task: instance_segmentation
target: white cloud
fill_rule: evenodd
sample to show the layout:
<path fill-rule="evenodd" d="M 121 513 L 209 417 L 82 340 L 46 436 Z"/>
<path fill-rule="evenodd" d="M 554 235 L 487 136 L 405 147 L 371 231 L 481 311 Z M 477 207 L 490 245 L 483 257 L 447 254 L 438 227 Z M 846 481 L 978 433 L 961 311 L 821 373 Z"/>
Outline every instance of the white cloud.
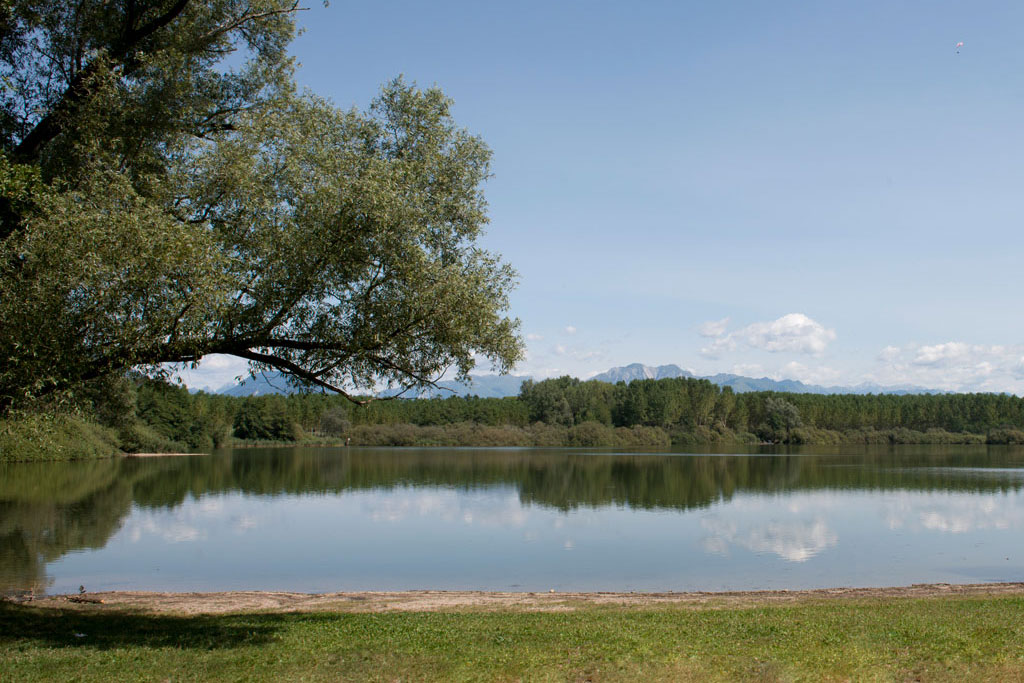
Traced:
<path fill-rule="evenodd" d="M 756 364 L 736 364 L 732 366 L 731 371 L 734 374 L 751 377 L 761 377 L 766 375 L 766 372 L 763 366 L 755 363 Z"/>
<path fill-rule="evenodd" d="M 541 334 L 530 333 L 525 336 L 528 341 L 540 341 L 544 338 Z"/>
<path fill-rule="evenodd" d="M 248 376 L 248 361 L 233 356 L 218 354 L 211 354 L 202 359 L 197 368 L 193 369 L 183 365 L 172 366 L 172 375 L 181 379 L 188 387 L 210 390 L 216 390 L 225 385 L 234 382 L 236 378 Z"/>
<path fill-rule="evenodd" d="M 877 358 L 882 362 L 891 363 L 898 359 L 900 354 L 900 349 L 897 347 L 892 345 L 884 347 Z"/>
<path fill-rule="evenodd" d="M 725 352 L 733 351 L 738 347 L 732 335 L 728 335 L 717 339 L 708 346 L 701 348 L 700 353 L 705 356 L 711 358 L 718 358 Z"/>
<path fill-rule="evenodd" d="M 963 342 L 949 342 L 942 344 L 927 346 L 923 346 L 919 348 L 912 362 L 918 365 L 944 365 L 960 363 L 969 358 L 971 347 Z"/>
<path fill-rule="evenodd" d="M 1024 393 L 1024 345 L 974 345 L 963 342 L 951 341 L 930 345 L 886 346 L 878 356 L 879 366 L 868 378 L 883 385 L 910 384 L 939 390 L 952 391 Z"/>
<path fill-rule="evenodd" d="M 786 351 L 816 354 L 823 353 L 827 345 L 837 337 L 835 331 L 828 329 L 803 314 L 792 313 L 771 322 L 753 324 L 741 331 L 744 340 L 749 346 L 775 352 Z"/>
<path fill-rule="evenodd" d="M 603 345 L 589 346 L 582 343 L 576 344 L 567 340 L 562 343 L 556 343 L 552 340 L 550 344 L 535 345 L 528 357 L 516 366 L 516 374 L 526 374 L 538 379 L 569 374 L 580 377 L 603 372 L 606 368 L 600 366 L 607 362 L 607 350 Z"/>
<path fill-rule="evenodd" d="M 699 334 L 704 337 L 719 337 L 725 334 L 730 318 L 728 317 L 715 321 L 709 321 L 702 324 L 698 327 Z"/>
<path fill-rule="evenodd" d="M 791 379 L 811 384 L 831 384 L 836 383 L 839 379 L 841 374 L 838 370 L 825 366 L 809 367 L 795 361 L 792 361 L 781 368 L 775 375 L 774 379 Z"/>
<path fill-rule="evenodd" d="M 569 325 L 564 328 L 565 333 L 571 335 L 572 335 L 576 334 L 577 330 L 577 328 L 571 325 Z"/>
<path fill-rule="evenodd" d="M 802 313 L 791 313 L 772 321 L 754 323 L 746 327 L 728 334 L 722 334 L 700 352 L 706 356 L 715 357 L 725 352 L 734 350 L 741 344 L 751 348 L 772 352 L 790 352 L 820 355 L 824 352 L 828 344 L 836 338 L 835 331 L 827 328 Z"/>

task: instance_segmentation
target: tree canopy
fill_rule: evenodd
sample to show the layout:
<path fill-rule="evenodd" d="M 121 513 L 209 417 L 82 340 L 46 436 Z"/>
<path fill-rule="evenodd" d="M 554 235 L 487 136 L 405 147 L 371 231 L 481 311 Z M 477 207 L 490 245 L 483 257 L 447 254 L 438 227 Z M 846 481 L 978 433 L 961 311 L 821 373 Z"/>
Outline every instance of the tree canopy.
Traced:
<path fill-rule="evenodd" d="M 449 99 L 437 89 L 422 90 L 399 79 L 387 84 L 367 111 L 346 110 L 295 88 L 287 46 L 295 31 L 296 4 L 279 0 L 0 0 L 0 324 L 0 410 L 127 368 L 196 361 L 210 353 L 230 354 L 248 360 L 253 371 L 274 368 L 307 383 L 349 394 L 383 384 L 406 387 L 428 384 L 450 368 L 464 378 L 480 357 L 507 371 L 522 355 L 517 321 L 505 315 L 516 272 L 476 244 L 487 219 L 482 184 L 488 176 L 490 152 L 481 139 L 455 125 Z"/>

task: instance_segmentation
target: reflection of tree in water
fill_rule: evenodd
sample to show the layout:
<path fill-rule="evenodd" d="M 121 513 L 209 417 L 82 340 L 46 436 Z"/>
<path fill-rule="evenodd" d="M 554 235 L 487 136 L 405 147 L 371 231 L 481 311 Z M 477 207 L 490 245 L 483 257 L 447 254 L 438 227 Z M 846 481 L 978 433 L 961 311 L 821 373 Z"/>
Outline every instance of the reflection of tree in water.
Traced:
<path fill-rule="evenodd" d="M 45 587 L 49 583 L 45 571 L 47 564 L 58 559 L 70 551 L 89 548 L 102 548 L 121 525 L 131 506 L 131 483 L 119 476 L 119 460 L 103 460 L 84 463 L 36 463 L 3 466 L 0 470 L 0 591 Z"/>
<path fill-rule="evenodd" d="M 234 492 L 265 496 L 424 486 L 467 490 L 503 486 L 517 488 L 521 502 L 563 510 L 614 505 L 636 508 L 685 510 L 705 507 L 741 492 L 768 493 L 802 490 L 902 490 L 1000 492 L 1020 489 L 1024 479 L 1009 473 L 978 477 L 993 468 L 1024 467 L 1024 451 L 999 448 L 970 451 L 961 447 L 942 450 L 932 447 L 866 451 L 860 455 L 639 455 L 530 450 L 330 449 L 280 449 L 238 450 L 212 456 L 145 459 L 119 459 L 74 463 L 13 464 L 0 466 L 0 590 L 46 585 L 45 566 L 72 550 L 102 547 L 120 527 L 133 504 L 145 507 L 175 507 L 190 498 Z"/>
<path fill-rule="evenodd" d="M 737 489 L 779 490 L 795 487 L 803 465 L 802 459 L 791 457 L 769 458 L 752 458 L 741 456 L 687 457 L 642 456 L 605 458 L 579 456 L 567 462 L 548 467 L 531 467 L 520 487 L 521 499 L 525 502 L 551 506 L 563 510 L 584 506 L 622 505 L 642 509 L 662 508 L 687 509 L 705 507 L 718 500 L 730 498 Z"/>

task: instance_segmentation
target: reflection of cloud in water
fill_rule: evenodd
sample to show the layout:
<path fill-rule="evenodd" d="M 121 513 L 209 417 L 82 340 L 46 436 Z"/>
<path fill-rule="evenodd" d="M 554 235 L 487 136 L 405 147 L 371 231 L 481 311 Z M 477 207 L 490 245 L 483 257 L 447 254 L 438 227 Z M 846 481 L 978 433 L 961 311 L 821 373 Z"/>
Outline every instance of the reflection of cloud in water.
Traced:
<path fill-rule="evenodd" d="M 242 532 L 258 527 L 258 522 L 254 517 L 247 515 L 241 515 L 241 516 L 233 518 L 235 531 Z"/>
<path fill-rule="evenodd" d="M 756 553 L 771 552 L 790 562 L 804 562 L 829 547 L 836 546 L 838 535 L 830 529 L 823 519 L 806 520 L 770 521 L 745 525 L 742 529 L 734 522 L 714 517 L 702 519 L 701 526 L 710 534 L 702 540 L 703 548 L 709 553 L 727 555 L 730 546 L 741 547 Z"/>
<path fill-rule="evenodd" d="M 173 508 L 170 512 L 144 509 L 136 511 L 125 524 L 122 531 L 132 543 L 137 543 L 147 537 L 155 537 L 167 543 L 179 543 L 206 540 L 208 528 L 224 517 L 226 508 L 224 500 L 214 497 L 204 497 L 194 503 Z M 243 531 L 256 526 L 255 518 L 243 515 L 232 519 L 236 530 Z"/>
<path fill-rule="evenodd" d="M 527 512 L 522 506 L 516 493 L 510 493 L 506 495 L 466 496 L 463 492 L 441 489 L 428 490 L 416 489 L 406 489 L 396 493 L 374 494 L 365 497 L 362 503 L 362 510 L 375 522 L 398 522 L 411 517 L 433 518 L 448 522 L 460 520 L 466 524 L 477 524 L 485 526 L 523 526 L 527 520 Z"/>
<path fill-rule="evenodd" d="M 132 543 L 137 543 L 145 536 L 156 536 L 169 543 L 176 543 L 193 541 L 205 539 L 206 534 L 198 528 L 180 521 L 175 521 L 165 524 L 158 524 L 154 518 L 145 518 L 126 524 L 126 530 Z"/>
<path fill-rule="evenodd" d="M 224 508 L 224 504 L 222 500 L 208 497 L 204 497 L 198 505 L 199 510 L 204 513 L 220 513 Z"/>
<path fill-rule="evenodd" d="M 906 492 L 899 494 L 886 503 L 885 520 L 890 529 L 905 529 L 909 531 L 937 531 L 956 534 L 982 530 L 1005 530 L 1024 527 L 1024 509 L 1017 494 L 992 494 L 921 494 Z"/>

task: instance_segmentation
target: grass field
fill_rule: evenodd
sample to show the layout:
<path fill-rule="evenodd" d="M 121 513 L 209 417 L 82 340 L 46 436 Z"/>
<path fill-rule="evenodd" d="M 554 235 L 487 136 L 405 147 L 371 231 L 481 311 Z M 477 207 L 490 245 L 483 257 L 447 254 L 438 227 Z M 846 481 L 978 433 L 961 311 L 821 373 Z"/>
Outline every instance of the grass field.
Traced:
<path fill-rule="evenodd" d="M 1024 680 L 1024 596 L 1010 596 L 835 600 L 737 606 L 723 604 L 627 606 L 568 601 L 549 611 L 465 608 L 415 612 L 253 612 L 192 616 L 146 613 L 104 604 L 75 609 L 0 603 L 0 681 L 360 680 L 601 681 L 628 680 L 958 680 Z"/>

